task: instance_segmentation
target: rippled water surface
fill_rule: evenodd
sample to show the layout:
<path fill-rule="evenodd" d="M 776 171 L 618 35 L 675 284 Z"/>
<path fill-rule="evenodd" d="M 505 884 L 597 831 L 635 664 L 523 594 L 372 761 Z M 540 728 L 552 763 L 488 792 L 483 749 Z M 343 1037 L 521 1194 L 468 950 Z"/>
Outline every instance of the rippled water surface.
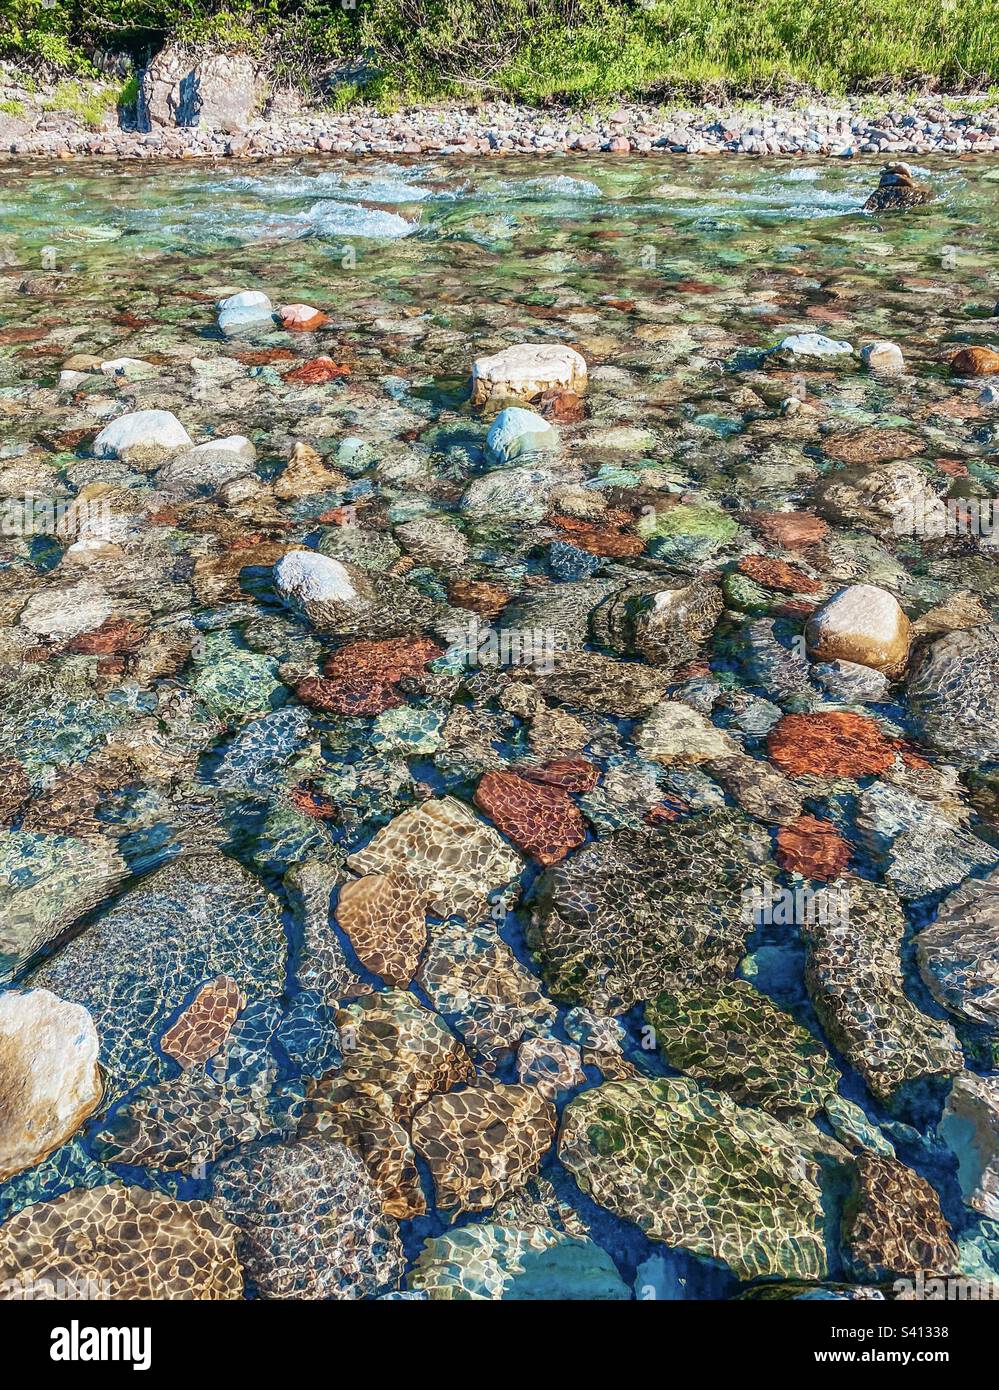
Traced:
<path fill-rule="evenodd" d="M 238 1245 L 208 1254 L 203 1288 L 263 1296 L 709 1297 L 775 1281 L 781 1294 L 886 1284 L 909 1267 L 890 1240 L 931 1241 L 942 1267 L 999 1273 L 995 1197 L 975 1201 L 974 1124 L 995 1136 L 996 1101 L 940 1122 L 952 1076 L 973 1088 L 997 1065 L 995 982 L 969 980 L 959 942 L 928 963 L 916 946 L 945 896 L 999 864 L 995 656 L 970 656 L 958 715 L 928 711 L 912 675 L 928 644 L 952 632 L 990 632 L 999 607 L 999 567 L 987 533 L 939 539 L 898 532 L 893 509 L 901 498 L 986 502 L 999 490 L 995 406 L 948 362 L 961 346 L 997 344 L 999 172 L 972 159 L 915 170 L 938 194 L 932 206 L 877 216 L 862 211 L 879 171 L 864 162 L 516 160 L 0 168 L 0 501 L 104 507 L 111 526 L 88 548 L 42 525 L 0 536 L 0 981 L 41 987 L 90 1011 L 99 1037 L 104 1097 L 0 1184 L 0 1272 L 92 1217 L 83 1196 L 119 1182 L 188 1202 L 209 1198 Z M 485 437 L 502 399 L 473 408 L 467 386 L 472 359 L 522 341 L 572 345 L 590 368 L 586 393 L 535 400 L 558 434 L 549 450 L 497 467 Z M 908 660 L 871 688 L 822 672 L 803 632 L 812 609 L 853 583 L 893 594 L 913 625 Z M 249 462 L 93 457 L 93 438 L 122 413 L 156 409 L 175 414 L 196 444 L 245 435 Z M 340 560 L 370 600 L 363 621 L 330 625 L 281 601 L 273 566 L 298 546 Z M 844 932 L 741 917 L 750 888 L 818 888 L 840 877 L 854 895 Z M 305 335 L 268 323 L 225 339 L 214 304 L 244 288 L 325 311 L 326 325 Z M 455 636 L 469 628 L 550 636 L 557 670 L 483 665 Z M 849 342 L 853 356 L 799 361 L 769 351 L 798 332 Z M 689 605 L 663 647 L 649 640 L 648 612 L 681 587 Z M 861 369 L 859 347 L 879 339 L 900 345 L 906 370 L 890 377 Z M 460 829 L 421 828 L 379 844 L 378 832 L 443 803 Z M 884 1246 L 840 1219 L 858 1191 Z M 664 702 L 688 712 L 681 735 L 659 720 Z M 766 521 L 788 511 L 806 520 L 798 537 Z M 156 1216 L 178 1242 L 187 1207 Z M 892 480 L 873 498 L 864 481 L 885 468 Z"/>

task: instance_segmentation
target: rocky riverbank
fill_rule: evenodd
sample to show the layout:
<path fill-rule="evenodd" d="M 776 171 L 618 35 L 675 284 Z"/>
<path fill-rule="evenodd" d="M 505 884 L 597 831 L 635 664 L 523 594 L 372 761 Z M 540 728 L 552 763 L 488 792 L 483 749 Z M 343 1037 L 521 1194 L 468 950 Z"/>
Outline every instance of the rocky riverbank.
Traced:
<path fill-rule="evenodd" d="M 177 124 L 177 119 L 192 119 L 163 101 L 148 114 L 120 113 L 112 104 L 98 121 L 87 122 L 78 111 L 57 110 L 49 98 L 5 90 L 0 105 L 0 153 L 38 158 L 67 158 L 79 155 L 117 156 L 125 159 L 259 157 L 320 153 L 343 155 L 495 155 L 594 152 L 618 154 L 793 155 L 846 158 L 866 154 L 909 156 L 979 154 L 999 150 L 999 106 L 977 98 L 924 98 L 871 105 L 870 100 L 787 106 L 772 103 L 681 108 L 627 105 L 611 112 L 562 108 L 532 109 L 501 101 L 473 107 L 406 108 L 389 114 L 363 105 L 339 112 L 305 107 L 285 92 L 264 99 L 260 115 L 249 115 L 253 103 L 210 101 L 196 125 Z"/>

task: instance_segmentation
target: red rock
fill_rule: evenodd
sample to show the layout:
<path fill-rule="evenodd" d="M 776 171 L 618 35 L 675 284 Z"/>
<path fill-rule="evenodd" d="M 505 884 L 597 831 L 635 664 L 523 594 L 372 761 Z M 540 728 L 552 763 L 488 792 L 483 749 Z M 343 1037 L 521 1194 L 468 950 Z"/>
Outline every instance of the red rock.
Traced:
<path fill-rule="evenodd" d="M 584 758 L 567 757 L 551 760 L 541 765 L 519 764 L 515 770 L 516 774 L 536 783 L 560 788 L 568 792 L 584 793 L 593 789 L 600 780 L 600 770 Z"/>
<path fill-rule="evenodd" d="M 448 599 L 455 606 L 469 610 L 491 619 L 497 617 L 511 601 L 511 594 L 504 588 L 491 582 L 462 579 L 455 579 L 448 585 Z"/>
<path fill-rule="evenodd" d="M 810 775 L 832 778 L 856 778 L 881 774 L 891 766 L 899 749 L 899 744 L 886 736 L 871 718 L 847 712 L 832 711 L 828 713 L 785 715 L 768 735 L 768 749 L 771 760 L 784 772 L 791 777 Z"/>
<path fill-rule="evenodd" d="M 586 415 L 586 407 L 582 398 L 574 392 L 566 390 L 553 390 L 544 393 L 534 401 L 536 409 L 545 419 L 563 423 L 575 423 L 583 420 Z"/>
<path fill-rule="evenodd" d="M 740 560 L 738 567 L 740 572 L 764 587 L 792 594 L 804 594 L 818 592 L 823 588 L 822 584 L 795 567 L 781 560 L 759 555 L 749 555 Z"/>
<path fill-rule="evenodd" d="M 337 365 L 330 357 L 317 357 L 284 374 L 283 381 L 309 385 L 323 384 L 350 375 L 350 367 Z"/>
<path fill-rule="evenodd" d="M 839 834 L 832 823 L 803 814 L 790 824 L 781 827 L 777 834 L 777 859 L 783 869 L 800 873 L 806 878 L 825 881 L 836 879 L 845 868 L 851 857 L 851 847 Z"/>
<path fill-rule="evenodd" d="M 396 686 L 404 677 L 420 675 L 428 662 L 443 654 L 443 649 L 428 638 L 406 637 L 373 641 L 352 642 L 333 653 L 324 664 L 324 678 L 306 678 L 296 684 L 295 693 L 301 702 L 317 710 L 361 717 L 373 716 L 405 703 Z"/>
<path fill-rule="evenodd" d="M 140 625 L 124 619 L 119 620 L 107 619 L 100 627 L 91 632 L 78 635 L 68 642 L 65 649 L 68 653 L 77 654 L 117 655 L 133 651 L 145 635 L 145 630 Z"/>
<path fill-rule="evenodd" d="M 752 529 L 774 543 L 788 549 L 801 549 L 820 543 L 828 533 L 828 524 L 820 518 L 804 512 L 789 511 L 785 512 L 752 512 L 747 519 Z"/>
<path fill-rule="evenodd" d="M 296 787 L 289 792 L 290 799 L 299 811 L 312 818 L 326 820 L 336 820 L 338 813 L 338 807 L 332 800 L 305 787 Z"/>
<path fill-rule="evenodd" d="M 557 515 L 550 518 L 550 524 L 562 531 L 567 541 L 587 553 L 603 557 L 621 558 L 637 556 L 644 552 L 645 543 L 640 537 L 609 527 L 604 527 L 572 517 Z"/>
<path fill-rule="evenodd" d="M 517 847 L 546 867 L 556 863 L 585 840 L 585 825 L 581 812 L 562 788 L 532 783 L 510 771 L 486 773 L 480 781 L 473 798 L 474 802 Z"/>

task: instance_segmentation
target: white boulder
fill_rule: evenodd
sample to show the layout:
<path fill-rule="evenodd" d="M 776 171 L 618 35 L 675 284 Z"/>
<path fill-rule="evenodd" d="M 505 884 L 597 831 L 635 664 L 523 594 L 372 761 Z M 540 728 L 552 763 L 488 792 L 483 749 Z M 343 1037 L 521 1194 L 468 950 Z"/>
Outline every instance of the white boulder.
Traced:
<path fill-rule="evenodd" d="M 98 457 L 124 457 L 130 450 L 153 447 L 170 450 L 188 447 L 192 444 L 192 440 L 180 422 L 171 412 L 160 410 L 146 410 L 120 416 L 104 428 L 94 441 L 93 450 Z"/>
<path fill-rule="evenodd" d="M 45 989 L 9 990 L 0 995 L 0 1182 L 39 1163 L 72 1136 L 101 1102 L 102 1083 L 98 1065 L 99 1041 L 91 1016 L 83 1006 L 64 1001 Z"/>
<path fill-rule="evenodd" d="M 585 360 L 577 351 L 563 344 L 517 344 L 490 356 L 475 358 L 472 368 L 472 403 L 480 405 L 492 398 L 528 400 L 548 390 L 563 389 L 580 394 L 586 389 L 587 371 Z"/>
<path fill-rule="evenodd" d="M 805 634 L 808 654 L 814 660 L 824 662 L 845 661 L 872 668 L 890 677 L 900 677 L 907 664 L 912 633 L 909 620 L 892 594 L 873 585 L 859 584 L 842 589 L 814 612 L 806 625 Z"/>

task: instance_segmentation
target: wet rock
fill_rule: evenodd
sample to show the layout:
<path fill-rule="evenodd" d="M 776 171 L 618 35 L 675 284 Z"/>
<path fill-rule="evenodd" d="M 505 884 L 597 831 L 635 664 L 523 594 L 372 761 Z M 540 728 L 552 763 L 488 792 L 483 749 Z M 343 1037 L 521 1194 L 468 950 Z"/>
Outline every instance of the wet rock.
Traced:
<path fill-rule="evenodd" d="M 135 886 L 93 925 L 35 971 L 31 981 L 89 1009 L 100 1040 L 100 1060 L 106 1076 L 105 1104 L 110 1105 L 132 1086 L 160 1078 L 167 1064 L 152 1043 L 200 983 L 226 974 L 247 997 L 282 992 L 285 967 L 285 942 L 276 905 L 257 880 L 233 861 L 215 853 L 180 859 Z"/>
<path fill-rule="evenodd" d="M 558 435 L 545 419 L 531 411 L 518 407 L 509 407 L 499 413 L 490 428 L 486 440 L 486 451 L 489 462 L 494 467 L 500 467 L 526 455 L 552 452 L 558 449 Z"/>
<path fill-rule="evenodd" d="M 557 1008 L 545 995 L 536 976 L 523 966 L 492 926 L 484 925 L 470 929 L 460 923 L 435 931 L 419 972 L 419 982 L 436 1009 L 454 1020 L 454 1026 L 470 1048 L 490 1068 L 527 1036 L 546 1033 L 556 1020 Z"/>
<path fill-rule="evenodd" d="M 994 716 L 999 704 L 999 624 L 991 623 L 984 626 L 949 633 L 929 646 L 917 662 L 908 683 L 908 700 L 923 736 L 951 760 L 999 762 L 999 724 Z"/>
<path fill-rule="evenodd" d="M 741 1108 L 727 1097 L 684 1079 L 614 1081 L 578 1095 L 565 1109 L 559 1145 L 559 1158 L 594 1201 L 639 1226 L 652 1238 L 725 1263 L 738 1278 L 745 1280 L 771 1275 L 819 1280 L 828 1271 L 818 1168 L 800 1134 L 764 1111 Z"/>
<path fill-rule="evenodd" d="M 72 1136 L 98 1105 L 103 1091 L 97 1062 L 98 1038 L 86 1009 L 62 1001 L 46 990 L 10 991 L 0 992 L 0 1183 L 22 1170 L 36 1165 Z"/>
<path fill-rule="evenodd" d="M 878 375 L 891 375 L 902 372 L 905 364 L 902 351 L 897 344 L 889 341 L 876 341 L 865 345 L 861 348 L 861 359 L 868 370 Z"/>
<path fill-rule="evenodd" d="M 521 1042 L 517 1052 L 517 1079 L 523 1084 L 534 1085 L 541 1093 L 554 1100 L 558 1093 L 573 1089 L 587 1080 L 582 1069 L 579 1049 L 552 1037 L 527 1038 Z"/>
<path fill-rule="evenodd" d="M 576 805 L 562 788 L 531 782 L 511 771 L 488 772 L 480 781 L 473 798 L 475 804 L 519 850 L 546 866 L 556 863 L 585 840 L 586 833 L 584 820 Z"/>
<path fill-rule="evenodd" d="M 822 543 L 829 530 L 828 523 L 810 513 L 793 511 L 779 512 L 755 511 L 749 517 L 751 527 L 765 538 L 788 549 L 805 549 Z"/>
<path fill-rule="evenodd" d="M 846 661 L 877 670 L 892 678 L 901 677 L 907 665 L 912 626 L 894 596 L 871 585 L 851 585 L 824 603 L 809 619 L 805 631 L 808 653 L 814 661 Z"/>
<path fill-rule="evenodd" d="M 372 874 L 346 884 L 341 888 L 336 909 L 337 921 L 348 937 L 362 965 L 396 987 L 408 985 L 415 973 L 427 940 L 426 915 L 428 905 L 426 890 L 402 869 L 388 874 Z"/>
<path fill-rule="evenodd" d="M 674 992 L 666 991 L 646 1006 L 645 1017 L 665 1063 L 729 1095 L 741 1105 L 753 1105 L 776 1114 L 797 1111 L 812 1116 L 822 1107 L 826 1094 L 836 1089 L 839 1074 L 821 1043 L 746 981 L 737 979 L 702 988 L 691 986 Z"/>
<path fill-rule="evenodd" d="M 987 347 L 978 346 L 960 349 L 950 361 L 952 373 L 959 377 L 975 377 L 999 373 L 999 351 Z"/>
<path fill-rule="evenodd" d="M 290 331 L 305 332 L 314 332 L 328 321 L 328 315 L 321 311 L 309 305 L 299 303 L 281 306 L 277 311 L 283 328 Z"/>
<path fill-rule="evenodd" d="M 161 1051 L 174 1058 L 183 1068 L 203 1063 L 218 1052 L 226 1041 L 232 1026 L 246 1002 L 235 980 L 223 975 L 203 986 L 175 1023 L 164 1034 L 160 1042 Z"/>
<path fill-rule="evenodd" d="M 801 812 L 802 795 L 790 781 L 764 760 L 737 754 L 707 762 L 704 767 L 740 808 L 750 815 L 767 823 L 786 825 L 797 819 Z"/>
<path fill-rule="evenodd" d="M 557 1116 L 555 1108 L 536 1087 L 515 1084 L 472 1087 L 435 1096 L 413 1116 L 413 1144 L 431 1169 L 439 1208 L 460 1212 L 483 1210 L 493 1205 L 502 1195 L 521 1186 L 538 1169 L 555 1136 Z"/>
<path fill-rule="evenodd" d="M 156 483 L 158 488 L 172 498 L 188 498 L 203 494 L 215 494 L 225 485 L 253 471 L 257 452 L 251 442 L 243 436 L 236 435 L 227 438 L 212 440 L 175 454 L 156 471 Z"/>
<path fill-rule="evenodd" d="M 57 640 L 70 639 L 99 628 L 111 615 L 113 606 L 111 600 L 100 586 L 88 580 L 82 580 L 77 583 L 40 590 L 30 597 L 21 612 L 20 623 L 37 636 Z"/>
<path fill-rule="evenodd" d="M 954 1081 L 936 1132 L 958 1159 L 958 1177 L 965 1203 L 989 1220 L 999 1220 L 999 1080 L 964 1071 Z"/>
<path fill-rule="evenodd" d="M 548 391 L 562 389 L 580 395 L 585 391 L 587 380 L 586 362 L 578 352 L 562 344 L 521 344 L 507 348 L 491 356 L 478 357 L 473 363 L 471 382 L 472 404 L 481 405 L 492 399 L 521 399 L 527 401 Z"/>
<path fill-rule="evenodd" d="M 914 179 L 912 169 L 906 163 L 893 163 L 885 166 L 880 176 L 878 186 L 865 202 L 864 211 L 875 211 L 897 210 L 926 204 L 935 201 L 936 195 L 930 187 L 919 183 Z"/>
<path fill-rule="evenodd" d="M 961 1052 L 951 1026 L 923 1014 L 905 993 L 900 953 L 906 924 L 897 898 L 886 888 L 859 880 L 839 880 L 834 898 L 817 898 L 816 912 L 801 927 L 809 943 L 805 982 L 827 1036 L 863 1078 L 874 1097 L 898 1108 L 920 1093 L 924 1079 L 950 1076 L 961 1069 Z"/>
<path fill-rule="evenodd" d="M 801 874 L 805 878 L 824 881 L 837 879 L 848 864 L 852 856 L 851 846 L 840 836 L 832 823 L 807 815 L 803 815 L 781 827 L 777 835 L 777 860 L 784 870 Z"/>
<path fill-rule="evenodd" d="M 166 410 L 145 410 L 120 416 L 103 429 L 95 439 L 92 448 L 97 457 L 124 458 L 133 450 L 153 448 L 172 450 L 192 447 L 192 440 L 178 419 Z"/>
<path fill-rule="evenodd" d="M 879 535 L 886 533 L 911 534 L 915 527 L 917 534 L 944 534 L 946 515 L 943 504 L 923 471 L 912 463 L 902 460 L 872 467 L 866 464 L 850 465 L 827 475 L 815 489 L 814 500 L 820 512 L 832 522 L 840 525 L 861 526 Z"/>
<path fill-rule="evenodd" d="M 884 673 L 851 661 L 836 660 L 816 663 L 813 670 L 814 679 L 835 699 L 850 704 L 887 702 L 890 698 L 889 690 L 890 681 Z"/>
<path fill-rule="evenodd" d="M 229 1300 L 243 1298 L 243 1275 L 236 1253 L 236 1229 L 204 1201 L 179 1202 L 158 1192 L 115 1183 L 88 1190 L 81 1188 L 54 1199 L 28 1206 L 0 1227 L 0 1298 L 19 1298 L 19 1289 L 26 1286 L 31 1297 L 109 1301 L 168 1299 Z"/>
<path fill-rule="evenodd" d="M 873 857 L 883 868 L 885 878 L 902 897 L 915 898 L 959 883 L 972 871 L 994 865 L 999 859 L 999 852 L 975 836 L 957 827 L 928 802 L 903 788 L 877 783 L 862 793 L 857 804 L 856 823 L 862 839 Z"/>
<path fill-rule="evenodd" d="M 999 870 L 993 870 L 986 879 L 969 880 L 945 898 L 933 922 L 916 936 L 916 952 L 921 976 L 936 1000 L 957 1018 L 999 1032 Z"/>
<path fill-rule="evenodd" d="M 347 864 L 356 874 L 389 873 L 404 864 L 406 873 L 428 894 L 431 910 L 442 917 L 456 912 L 475 922 L 477 912 L 484 911 L 488 892 L 519 877 L 523 863 L 496 832 L 454 797 L 443 797 L 404 812 L 376 834 L 367 846 L 351 855 Z"/>
<path fill-rule="evenodd" d="M 657 832 L 622 831 L 581 849 L 567 862 L 548 870 L 537 883 L 530 940 L 539 948 L 544 979 L 553 997 L 563 1002 L 580 1003 L 604 1013 L 619 1013 L 670 988 L 682 988 L 686 982 L 711 983 L 733 976 L 751 926 L 744 911 L 743 890 L 749 884 L 776 872 L 768 857 L 769 836 L 737 813 L 718 812 L 700 819 L 672 824 Z"/>
<path fill-rule="evenodd" d="M 246 1275 L 262 1298 L 273 1299 L 314 1298 L 361 1299 L 397 1287 L 405 1261 L 395 1222 L 381 1212 L 378 1195 L 361 1160 L 342 1144 L 314 1138 L 290 1144 L 250 1148 L 216 1166 L 212 1183 L 214 1203 L 239 1230 L 238 1250 Z"/>
<path fill-rule="evenodd" d="M 853 1187 L 844 1204 L 843 1235 L 847 1263 L 856 1279 L 876 1281 L 923 1272 L 945 1274 L 956 1271 L 959 1255 L 940 1207 L 939 1197 L 928 1181 L 896 1160 L 865 1152 L 857 1156 Z"/>
<path fill-rule="evenodd" d="M 688 585 L 668 586 L 652 583 L 625 586 L 614 593 L 592 612 L 591 623 L 595 641 L 619 653 L 636 656 L 652 664 L 672 670 L 696 657 L 711 634 L 723 608 L 722 595 L 717 585 L 696 580 Z"/>
<path fill-rule="evenodd" d="M 220 331 L 227 335 L 250 329 L 272 325 L 274 320 L 274 311 L 270 299 L 261 291 L 245 290 L 229 296 L 219 301 L 216 307 L 218 312 L 217 324 Z"/>
<path fill-rule="evenodd" d="M 642 723 L 636 734 L 636 747 L 643 756 L 668 766 L 694 764 L 733 757 L 738 751 L 738 746 L 731 737 L 689 706 L 680 702 L 666 701 L 657 706 Z"/>
<path fill-rule="evenodd" d="M 543 464 L 501 468 L 484 474 L 471 482 L 461 499 L 461 510 L 474 520 L 496 524 L 509 524 L 519 522 L 539 522 L 548 511 L 548 500 L 557 476 L 552 468 Z"/>
<path fill-rule="evenodd" d="M 524 669 L 520 674 L 523 679 L 529 680 L 544 697 L 574 709 L 596 714 L 611 714 L 627 718 L 634 718 L 646 713 L 659 703 L 669 684 L 669 673 L 587 651 L 557 655 L 552 671 Z"/>
<path fill-rule="evenodd" d="M 281 500 L 294 500 L 320 493 L 338 490 L 347 486 L 346 475 L 326 467 L 319 452 L 308 444 L 298 441 L 295 445 L 288 463 L 274 484 L 274 495 Z"/>
<path fill-rule="evenodd" d="M 126 877 L 126 865 L 112 844 L 102 837 L 82 838 L 21 832 L 0 834 L 0 979 L 6 980 L 111 893 Z"/>
<path fill-rule="evenodd" d="M 833 711 L 808 715 L 785 715 L 768 736 L 767 745 L 771 760 L 789 777 L 812 776 L 827 778 L 855 778 L 884 773 L 895 762 L 897 744 L 886 737 L 872 719 L 847 712 Z"/>
<path fill-rule="evenodd" d="M 571 1301 L 600 1301 L 628 1299 L 630 1295 L 609 1255 L 592 1241 L 539 1226 L 524 1228 L 490 1223 L 455 1228 L 440 1236 L 426 1241 L 406 1284 L 435 1301 L 497 1300 L 510 1301 L 564 1300 Z"/>

